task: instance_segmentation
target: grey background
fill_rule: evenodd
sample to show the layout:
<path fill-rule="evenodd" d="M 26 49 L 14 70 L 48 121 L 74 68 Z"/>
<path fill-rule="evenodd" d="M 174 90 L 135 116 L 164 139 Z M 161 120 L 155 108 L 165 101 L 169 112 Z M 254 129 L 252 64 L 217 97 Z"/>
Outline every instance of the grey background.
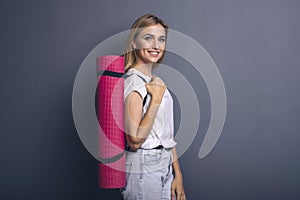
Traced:
<path fill-rule="evenodd" d="M 106 190 L 97 188 L 97 162 L 87 151 L 80 141 L 73 123 L 71 104 L 73 83 L 78 69 L 83 60 L 94 47 L 109 36 L 128 29 L 133 21 L 139 16 L 148 12 L 156 14 L 165 20 L 172 29 L 185 33 L 195 39 L 207 50 L 218 66 L 225 83 L 228 101 L 228 111 L 224 129 L 219 141 L 208 157 L 200 160 L 197 155 L 210 119 L 210 102 L 209 95 L 202 79 L 185 61 L 168 54 L 164 64 L 181 68 L 181 72 L 193 83 L 199 99 L 201 111 L 200 129 L 196 138 L 191 146 L 180 159 L 188 199 L 218 200 L 228 199 L 232 200 L 299 199 L 300 173 L 299 146 L 300 140 L 299 129 L 300 105 L 299 72 L 300 56 L 299 39 L 300 35 L 299 12 L 300 0 L 253 0 L 159 1 L 116 0 L 106 1 L 79 0 L 27 1 L 4 1 L 0 3 L 1 36 L 0 99 L 1 106 L 0 119 L 0 199 L 120 199 L 118 190 Z M 174 119 L 178 122 L 180 118 L 178 110 Z"/>

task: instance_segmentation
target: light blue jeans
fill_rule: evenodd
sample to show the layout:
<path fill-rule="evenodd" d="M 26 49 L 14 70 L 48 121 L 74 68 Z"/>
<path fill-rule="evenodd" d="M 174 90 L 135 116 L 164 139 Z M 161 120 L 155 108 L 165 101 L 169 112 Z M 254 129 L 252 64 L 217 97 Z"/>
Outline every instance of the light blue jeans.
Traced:
<path fill-rule="evenodd" d="M 127 184 L 125 188 L 121 192 L 124 200 L 171 200 L 171 185 L 173 180 L 172 163 L 173 156 L 171 150 L 163 149 L 154 149 L 148 150 L 140 149 L 135 152 L 127 152 L 126 165 L 126 178 Z"/>

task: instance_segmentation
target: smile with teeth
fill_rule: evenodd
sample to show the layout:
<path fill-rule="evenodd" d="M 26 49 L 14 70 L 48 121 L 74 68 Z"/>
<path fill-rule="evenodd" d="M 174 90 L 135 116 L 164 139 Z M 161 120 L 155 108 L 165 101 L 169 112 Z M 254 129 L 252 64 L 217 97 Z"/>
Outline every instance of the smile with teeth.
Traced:
<path fill-rule="evenodd" d="M 157 51 L 148 51 L 148 53 L 155 56 L 159 55 L 159 52 Z"/>

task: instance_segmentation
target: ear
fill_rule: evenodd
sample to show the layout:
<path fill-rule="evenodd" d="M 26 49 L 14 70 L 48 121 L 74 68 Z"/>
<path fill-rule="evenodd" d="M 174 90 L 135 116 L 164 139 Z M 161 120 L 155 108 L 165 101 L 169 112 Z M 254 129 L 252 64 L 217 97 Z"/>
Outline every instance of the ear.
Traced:
<path fill-rule="evenodd" d="M 133 40 L 131 44 L 133 49 L 136 49 L 136 45 L 134 41 Z"/>

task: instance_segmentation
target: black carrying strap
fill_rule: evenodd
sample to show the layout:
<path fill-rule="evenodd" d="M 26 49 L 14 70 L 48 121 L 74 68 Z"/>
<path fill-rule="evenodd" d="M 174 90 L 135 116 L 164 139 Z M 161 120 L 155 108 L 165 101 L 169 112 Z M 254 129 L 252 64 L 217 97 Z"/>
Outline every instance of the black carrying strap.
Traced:
<path fill-rule="evenodd" d="M 108 70 L 101 70 L 97 72 L 97 75 L 100 76 L 100 75 L 103 76 L 110 76 L 118 78 L 123 78 L 121 77 L 125 74 L 123 73 L 121 73 Z"/>
<path fill-rule="evenodd" d="M 124 75 L 124 73 L 120 73 L 108 70 L 101 70 L 97 72 L 97 75 L 100 76 L 109 76 L 117 78 L 122 78 Z M 108 158 L 99 158 L 100 163 L 105 164 L 113 163 L 121 159 L 125 152 L 126 151 L 124 151 L 119 154 L 115 156 Z"/>
<path fill-rule="evenodd" d="M 113 157 L 109 158 L 99 158 L 99 161 L 103 164 L 107 164 L 115 162 L 122 158 L 123 154 L 124 156 L 125 151 L 123 151 L 123 152 Z"/>
<path fill-rule="evenodd" d="M 143 106 L 145 106 L 148 94 L 148 91 L 147 93 L 143 100 Z M 148 82 L 141 76 L 136 74 L 139 78 L 140 78 L 146 83 Z M 133 74 L 127 75 L 129 74 L 124 74 L 123 77 L 127 78 L 131 76 Z"/>
<path fill-rule="evenodd" d="M 102 71 L 98 71 L 97 74 L 98 76 L 102 75 L 103 76 L 109 76 L 119 78 L 126 78 L 132 75 L 133 74 L 127 75 L 129 74 L 120 73 L 107 70 L 100 70 Z M 121 159 L 125 152 L 124 150 L 123 152 L 117 155 L 110 158 L 99 158 L 100 163 L 105 164 L 113 163 Z M 143 106 L 145 106 L 148 94 L 147 92 L 147 94 L 143 100 Z M 146 84 L 148 82 L 142 77 L 138 75 Z M 125 150 L 129 150 L 128 146 L 126 144 Z"/>
<path fill-rule="evenodd" d="M 148 94 L 148 91 L 147 93 L 143 100 L 143 108 L 145 106 Z M 127 146 L 127 142 L 126 141 L 125 151 L 130 151 L 130 149 L 128 145 Z M 127 78 L 133 74 L 127 75 L 129 74 L 124 74 L 123 77 L 126 78 Z M 138 75 L 136 76 L 140 77 L 146 84 L 148 82 L 142 77 Z"/>

